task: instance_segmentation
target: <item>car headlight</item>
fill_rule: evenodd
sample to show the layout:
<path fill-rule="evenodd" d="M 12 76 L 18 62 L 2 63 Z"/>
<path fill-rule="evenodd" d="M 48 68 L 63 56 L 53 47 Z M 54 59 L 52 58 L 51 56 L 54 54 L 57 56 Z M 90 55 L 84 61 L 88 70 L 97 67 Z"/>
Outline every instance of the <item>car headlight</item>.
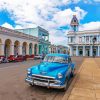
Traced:
<path fill-rule="evenodd" d="M 31 73 L 31 69 L 27 69 L 27 73 L 30 74 Z"/>
<path fill-rule="evenodd" d="M 58 78 L 63 78 L 63 75 L 60 73 L 58 73 Z"/>

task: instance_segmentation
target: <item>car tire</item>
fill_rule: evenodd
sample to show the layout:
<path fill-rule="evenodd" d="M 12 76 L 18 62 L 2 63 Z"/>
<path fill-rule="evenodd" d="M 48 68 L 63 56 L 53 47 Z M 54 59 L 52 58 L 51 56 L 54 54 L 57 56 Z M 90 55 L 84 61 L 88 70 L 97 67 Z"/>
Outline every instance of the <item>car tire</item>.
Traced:
<path fill-rule="evenodd" d="M 74 78 L 74 73 L 72 71 L 70 74 L 71 79 L 73 76 Z"/>
<path fill-rule="evenodd" d="M 75 73 L 75 69 L 73 69 L 73 72 L 72 70 L 70 76 L 73 77 L 74 77 Z"/>
<path fill-rule="evenodd" d="M 68 87 L 68 79 L 66 79 L 65 83 L 65 87 L 61 90 L 66 91 Z"/>
<path fill-rule="evenodd" d="M 32 88 L 34 85 L 30 83 L 29 84 Z"/>

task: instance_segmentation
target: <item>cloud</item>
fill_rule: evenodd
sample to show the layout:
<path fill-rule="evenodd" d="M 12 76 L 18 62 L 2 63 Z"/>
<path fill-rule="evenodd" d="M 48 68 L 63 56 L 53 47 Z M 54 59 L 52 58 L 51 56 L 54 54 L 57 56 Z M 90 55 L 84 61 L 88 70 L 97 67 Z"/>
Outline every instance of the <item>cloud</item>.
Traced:
<path fill-rule="evenodd" d="M 65 31 L 63 30 L 59 30 L 59 28 L 65 26 L 69 26 L 71 19 L 73 14 L 76 14 L 79 20 L 79 21 L 83 19 L 84 19 L 85 15 L 86 17 L 87 12 L 79 7 L 75 7 L 74 10 L 73 10 L 69 8 L 63 10 L 59 7 L 62 7 L 64 5 L 69 5 L 71 3 L 77 3 L 81 1 L 82 0 L 20 0 L 20 3 L 19 0 L 0 0 L 0 10 L 4 10 L 4 9 L 8 11 L 10 15 L 10 17 L 16 24 L 15 29 L 21 28 L 34 27 L 38 26 L 38 25 L 48 30 L 50 34 L 50 41 L 55 44 L 66 44 L 64 43 L 68 40 L 65 39 Z M 6 24 L 5 26 L 7 26 Z M 8 26 L 10 26 L 9 24 Z"/>
<path fill-rule="evenodd" d="M 10 29 L 14 29 L 14 27 L 8 23 L 4 23 L 2 26 Z"/>
<path fill-rule="evenodd" d="M 80 26 L 79 29 L 80 31 L 85 30 L 96 30 L 100 29 L 100 21 L 95 21 L 97 22 L 92 22 L 86 23 Z"/>
<path fill-rule="evenodd" d="M 100 0 L 93 0 L 96 2 L 100 2 Z"/>

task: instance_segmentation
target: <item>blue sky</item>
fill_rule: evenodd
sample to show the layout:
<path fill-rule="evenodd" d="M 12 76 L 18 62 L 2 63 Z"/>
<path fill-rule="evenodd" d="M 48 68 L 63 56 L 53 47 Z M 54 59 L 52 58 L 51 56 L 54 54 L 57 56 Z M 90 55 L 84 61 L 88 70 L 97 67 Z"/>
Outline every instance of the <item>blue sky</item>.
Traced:
<path fill-rule="evenodd" d="M 50 39 L 51 43 L 56 44 L 60 44 L 65 45 L 66 37 L 66 35 L 70 29 L 69 25 L 73 14 L 77 14 L 76 15 L 80 23 L 79 30 L 92 30 L 99 29 L 100 27 L 100 0 L 0 0 L 0 26 L 2 26 L 13 29 L 24 28 L 40 26 L 48 30 L 50 34 Z"/>

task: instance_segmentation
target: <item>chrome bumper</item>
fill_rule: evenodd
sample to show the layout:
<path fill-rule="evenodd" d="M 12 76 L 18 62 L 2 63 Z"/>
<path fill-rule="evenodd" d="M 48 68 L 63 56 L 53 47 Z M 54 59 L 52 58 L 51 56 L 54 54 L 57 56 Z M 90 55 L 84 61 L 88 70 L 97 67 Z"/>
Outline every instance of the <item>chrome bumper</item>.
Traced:
<path fill-rule="evenodd" d="M 45 85 L 39 85 L 37 86 L 41 86 L 51 88 L 56 88 L 61 89 L 65 87 L 65 85 L 61 85 L 52 83 L 45 83 Z M 33 85 L 37 85 L 34 80 L 32 78 L 28 78 L 28 76 L 25 80 L 26 82 Z M 43 81 L 43 83 L 44 83 L 44 82 Z"/>

